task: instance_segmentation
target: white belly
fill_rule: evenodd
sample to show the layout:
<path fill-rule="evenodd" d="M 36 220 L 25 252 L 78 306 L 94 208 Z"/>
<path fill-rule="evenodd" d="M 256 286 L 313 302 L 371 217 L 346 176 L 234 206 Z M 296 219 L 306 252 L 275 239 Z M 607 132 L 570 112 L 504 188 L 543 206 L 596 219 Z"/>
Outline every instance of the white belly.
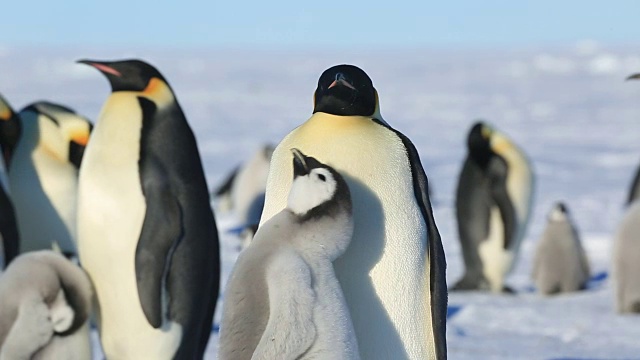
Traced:
<path fill-rule="evenodd" d="M 261 224 L 285 207 L 293 175 L 291 148 L 295 147 L 338 170 L 348 182 L 353 197 L 354 237 L 346 253 L 335 261 L 336 271 L 351 313 L 362 359 L 435 358 L 435 351 L 430 309 L 429 278 L 429 265 L 426 256 L 426 227 L 414 195 L 412 179 L 406 152 L 401 141 L 395 134 L 363 117 L 346 118 L 319 113 L 286 137 L 274 152 L 267 188 L 266 200 Z"/>
<path fill-rule="evenodd" d="M 96 289 L 100 312 L 100 328 L 101 342 L 108 359 L 170 359 L 178 348 L 181 336 L 181 327 L 173 322 L 160 329 L 153 329 L 145 317 L 138 297 L 135 268 L 135 253 L 146 209 L 138 172 L 139 142 L 141 124 L 136 113 L 131 114 L 131 109 L 139 109 L 135 97 L 125 94 L 111 95 L 105 107 L 86 150 L 80 174 L 78 213 L 78 243 L 81 263 L 90 276 Z M 112 103 L 119 95 L 118 104 Z"/>
<path fill-rule="evenodd" d="M 487 239 L 480 243 L 478 251 L 483 265 L 483 272 L 484 276 L 488 281 L 493 292 L 501 292 L 504 284 L 504 279 L 510 268 L 513 261 L 513 253 L 504 249 L 504 229 L 502 220 L 498 206 L 493 206 L 490 211 L 489 228 L 489 233 Z"/>
<path fill-rule="evenodd" d="M 16 151 L 9 176 L 10 180 L 11 195 L 16 213 L 21 240 L 20 247 L 20 252 L 50 249 L 54 243 L 66 252 L 76 253 L 75 235 L 77 176 L 77 169 L 70 162 L 62 162 L 54 158 L 44 150 L 27 144 L 21 144 Z"/>

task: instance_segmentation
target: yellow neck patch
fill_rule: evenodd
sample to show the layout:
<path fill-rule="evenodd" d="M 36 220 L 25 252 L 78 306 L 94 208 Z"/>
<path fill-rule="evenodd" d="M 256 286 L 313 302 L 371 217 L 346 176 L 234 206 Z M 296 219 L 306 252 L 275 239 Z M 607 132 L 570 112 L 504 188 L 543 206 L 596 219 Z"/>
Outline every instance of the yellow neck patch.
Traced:
<path fill-rule="evenodd" d="M 0 120 L 7 121 L 12 117 L 13 113 L 8 107 L 4 106 L 0 106 Z"/>
<path fill-rule="evenodd" d="M 150 80 L 148 85 L 142 92 L 143 95 L 151 100 L 160 108 L 164 107 L 174 101 L 174 97 L 172 92 L 168 85 L 163 81 L 155 77 Z"/>

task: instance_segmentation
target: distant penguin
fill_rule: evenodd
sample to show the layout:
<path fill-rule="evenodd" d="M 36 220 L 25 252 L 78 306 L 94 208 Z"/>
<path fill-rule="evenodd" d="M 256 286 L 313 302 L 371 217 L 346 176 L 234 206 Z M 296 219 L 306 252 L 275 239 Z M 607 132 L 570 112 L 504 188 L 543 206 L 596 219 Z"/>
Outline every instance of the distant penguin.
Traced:
<path fill-rule="evenodd" d="M 209 338 L 218 291 L 220 266 L 218 236 L 196 140 L 169 84 L 156 68 L 140 60 L 127 60 L 110 62 L 81 60 L 104 74 L 111 85 L 112 92 L 104 105 L 85 155 L 80 173 L 79 194 L 78 240 L 80 260 L 93 281 L 100 307 L 99 331 L 105 355 L 109 359 L 202 359 Z"/>
<path fill-rule="evenodd" d="M 21 134 L 13 155 L 9 169 L 9 178 L 12 198 L 16 212 L 20 237 L 20 253 L 44 249 L 58 248 L 69 257 L 76 254 L 75 234 L 76 230 L 76 200 L 78 171 L 84 150 L 92 127 L 89 121 L 68 108 L 57 104 L 42 101 L 31 104 L 20 111 Z"/>
<path fill-rule="evenodd" d="M 458 230 L 465 266 L 464 277 L 453 286 L 453 290 L 489 290 L 494 292 L 511 291 L 505 284 L 505 277 L 511 270 L 515 260 L 528 223 L 533 201 L 534 176 L 532 167 L 525 153 L 502 133 L 483 122 L 477 122 L 472 126 L 467 139 L 468 152 L 458 181 L 456 197 L 456 215 Z"/>
<path fill-rule="evenodd" d="M 0 161 L 0 249 L 0 270 L 4 269 L 17 255 L 19 251 L 19 239 L 17 223 L 14 207 L 9 195 L 9 190 L 8 177 L 6 171 L 10 162 L 17 142 L 20 135 L 20 122 L 18 117 L 5 99 L 0 94 L 0 150 L 2 153 L 2 158 Z"/>
<path fill-rule="evenodd" d="M 584 289 L 589 278 L 589 266 L 586 254 L 579 238 L 577 230 L 570 217 L 569 211 L 564 203 L 558 201 L 549 214 L 546 228 L 538 244 L 534 260 L 532 277 L 539 292 L 546 295 L 557 293 L 570 292 Z"/>
<path fill-rule="evenodd" d="M 48 250 L 44 250 L 21 255 L 14 260 L 0 278 L 0 360 L 25 359 L 46 359 L 89 360 L 92 356 L 88 322 L 93 294 L 91 283 L 84 271 L 58 253 Z"/>
<path fill-rule="evenodd" d="M 259 223 L 264 203 L 264 197 L 271 158 L 274 148 L 272 144 L 267 144 L 254 154 L 250 160 L 236 168 L 219 187 L 214 194 L 217 200 L 220 204 L 220 210 L 233 212 L 238 218 L 241 224 L 249 225 Z"/>
<path fill-rule="evenodd" d="M 640 198 L 640 166 L 638 166 L 630 188 L 629 194 L 627 200 L 627 205 L 629 205 L 635 200 Z M 637 74 L 633 74 L 626 78 L 626 80 L 635 80 L 640 79 L 640 73 L 635 73 Z"/>
<path fill-rule="evenodd" d="M 225 292 L 218 357 L 222 360 L 263 359 L 359 359 L 357 343 L 348 309 L 331 262 L 344 253 L 350 242 L 353 232 L 352 206 L 349 189 L 343 178 L 333 169 L 293 148 L 293 180 L 286 208 L 266 222 L 260 227 L 251 245 L 241 253 L 232 271 Z"/>
<path fill-rule="evenodd" d="M 620 313 L 640 313 L 640 201 L 636 199 L 627 209 L 623 219 L 619 226 L 615 237 L 614 246 L 613 268 L 616 302 L 616 310 Z"/>
<path fill-rule="evenodd" d="M 320 76 L 314 96 L 314 114 L 304 123 L 288 134 L 275 149 L 272 158 L 261 225 L 285 208 L 292 180 L 290 176 L 292 167 L 289 149 L 296 148 L 330 166 L 343 175 L 351 191 L 353 202 L 354 234 L 352 242 L 344 255 L 337 259 L 334 265 L 352 317 L 362 359 L 446 359 L 446 328 L 447 294 L 445 274 L 446 263 L 440 236 L 434 218 L 428 191 L 429 185 L 416 148 L 407 137 L 387 124 L 380 114 L 378 95 L 369 76 L 361 69 L 352 65 L 338 65 L 328 69 Z"/>
<path fill-rule="evenodd" d="M 633 202 L 638 199 L 640 199 L 640 166 L 638 166 L 636 173 L 632 182 L 627 200 L 627 205 L 629 205 Z"/>

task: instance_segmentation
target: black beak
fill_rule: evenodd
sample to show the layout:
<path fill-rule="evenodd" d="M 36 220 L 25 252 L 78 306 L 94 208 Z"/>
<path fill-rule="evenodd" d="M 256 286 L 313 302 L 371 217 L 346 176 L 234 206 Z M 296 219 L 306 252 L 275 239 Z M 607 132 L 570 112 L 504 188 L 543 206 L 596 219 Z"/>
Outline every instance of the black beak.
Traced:
<path fill-rule="evenodd" d="M 640 79 L 640 73 L 635 73 L 637 74 L 633 74 L 626 78 L 625 80 L 631 80 Z"/>
<path fill-rule="evenodd" d="M 294 178 L 300 176 L 304 176 L 309 174 L 309 169 L 306 160 L 306 156 L 299 150 L 295 148 L 291 149 L 293 154 L 293 158 Z"/>

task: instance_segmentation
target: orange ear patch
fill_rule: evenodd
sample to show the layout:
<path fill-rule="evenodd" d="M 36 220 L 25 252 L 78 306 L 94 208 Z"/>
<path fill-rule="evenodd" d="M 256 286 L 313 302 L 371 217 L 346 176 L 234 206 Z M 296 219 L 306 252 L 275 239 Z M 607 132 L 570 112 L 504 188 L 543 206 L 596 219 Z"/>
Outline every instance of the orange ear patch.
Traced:
<path fill-rule="evenodd" d="M 173 101 L 174 97 L 170 89 L 167 84 L 163 81 L 159 79 L 154 77 L 149 82 L 146 88 L 141 93 L 156 103 L 159 107 L 163 107 Z"/>
<path fill-rule="evenodd" d="M 5 108 L 0 109 L 0 120 L 6 121 L 10 119 L 13 113 L 8 107 L 3 107 Z"/>

